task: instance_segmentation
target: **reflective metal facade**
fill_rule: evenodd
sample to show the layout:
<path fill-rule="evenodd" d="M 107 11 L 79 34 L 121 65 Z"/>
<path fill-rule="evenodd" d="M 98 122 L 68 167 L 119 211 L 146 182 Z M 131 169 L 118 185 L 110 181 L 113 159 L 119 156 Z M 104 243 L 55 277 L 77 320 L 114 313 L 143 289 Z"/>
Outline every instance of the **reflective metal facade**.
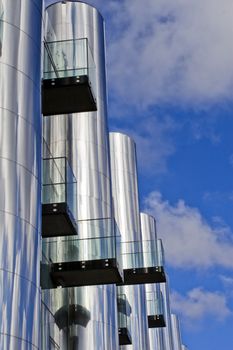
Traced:
<path fill-rule="evenodd" d="M 145 240 L 153 240 L 157 242 L 156 222 L 154 217 L 145 213 L 140 213 L 141 225 L 142 239 Z M 163 330 L 160 328 L 149 328 L 149 349 L 152 350 L 156 349 L 157 350 L 164 350 L 164 341 Z M 147 284 L 145 285 L 146 295 L 148 294 L 146 293 L 156 293 L 156 294 L 160 291 L 160 287 L 159 284 Z"/>
<path fill-rule="evenodd" d="M 163 295 L 164 301 L 164 306 L 165 318 L 166 326 L 164 329 L 163 327 L 164 346 L 164 350 L 173 350 L 174 348 L 172 336 L 171 316 L 170 303 L 170 299 L 169 284 L 168 279 L 167 277 L 167 282 L 162 284 L 160 284 L 160 288 Z"/>
<path fill-rule="evenodd" d="M 137 241 L 142 241 L 140 222 L 137 176 L 135 143 L 126 135 L 119 133 L 110 133 L 110 149 L 111 167 L 112 187 L 114 207 L 114 213 L 117 224 L 121 233 L 122 242 Z M 148 349 L 148 331 L 146 307 L 145 296 L 145 285 L 136 285 L 134 286 L 125 286 L 118 289 L 120 293 L 126 294 L 127 298 L 132 309 L 131 320 L 131 328 L 132 344 L 131 348 L 134 350 Z M 128 347 L 122 346 L 122 349 L 128 349 Z M 123 259 L 123 268 L 125 262 Z"/>
<path fill-rule="evenodd" d="M 62 40 L 70 40 L 82 38 L 87 38 L 96 64 L 96 77 L 97 85 L 96 94 L 98 111 L 85 113 L 44 117 L 44 136 L 47 145 L 44 149 L 44 156 L 67 156 L 77 179 L 77 215 L 78 220 L 105 218 L 110 217 L 112 213 L 109 162 L 109 151 L 107 117 L 106 88 L 104 31 L 103 19 L 97 10 L 85 3 L 68 1 L 57 3 L 47 8 L 45 16 L 45 37 L 47 41 Z M 60 330 L 60 339 L 61 349 L 66 349 L 66 338 L 74 349 L 90 349 L 113 350 L 118 349 L 117 307 L 116 286 L 106 286 L 75 288 L 68 290 L 68 296 L 63 292 L 53 298 L 52 305 L 56 304 L 58 310 L 67 304 L 79 306 L 90 313 L 90 319 L 86 325 L 74 324 L 67 330 Z M 79 237 L 83 238 L 82 232 L 79 232 Z"/>
<path fill-rule="evenodd" d="M 40 103 L 41 33 L 42 11 L 42 0 L 24 0 L 11 1 L 6 0 L 0 0 L 0 140 L 0 186 L 1 190 L 0 201 L 0 350 L 25 349 L 38 349 L 40 340 L 40 286 L 39 273 L 40 251 L 40 210 L 41 200 L 40 195 L 41 173 L 41 124 Z"/>
<path fill-rule="evenodd" d="M 180 329 L 179 319 L 178 319 L 177 315 L 173 314 L 171 314 L 171 320 L 172 330 L 172 334 L 173 340 L 174 350 L 182 350 L 181 336 Z"/>

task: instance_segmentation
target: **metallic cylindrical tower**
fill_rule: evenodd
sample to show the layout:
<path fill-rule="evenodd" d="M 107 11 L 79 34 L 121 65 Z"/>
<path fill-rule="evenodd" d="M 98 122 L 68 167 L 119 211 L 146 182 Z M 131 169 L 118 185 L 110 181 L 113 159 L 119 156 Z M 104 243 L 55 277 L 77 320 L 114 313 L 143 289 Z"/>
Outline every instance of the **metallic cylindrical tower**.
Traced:
<path fill-rule="evenodd" d="M 103 18 L 96 9 L 84 3 L 73 1 L 62 1 L 48 7 L 45 14 L 45 37 L 47 41 L 72 40 L 87 38 L 92 52 L 96 68 L 96 90 L 97 112 L 89 112 L 47 117 L 44 118 L 44 137 L 49 150 L 44 153 L 45 156 L 67 156 L 77 179 L 77 215 L 78 220 L 105 218 L 111 217 L 112 211 L 112 202 L 110 186 L 109 153 L 106 92 L 105 53 L 105 39 Z M 77 340 L 74 349 L 90 349 L 113 350 L 118 349 L 117 306 L 116 302 L 117 298 L 115 285 L 106 286 L 74 288 L 69 290 L 69 303 L 81 306 L 89 312 L 90 320 L 86 326 L 76 325 L 69 330 L 70 335 Z M 83 238 L 81 230 L 78 237 Z M 61 296 L 60 306 L 63 302 Z"/>
<path fill-rule="evenodd" d="M 151 241 L 155 241 L 155 247 L 157 247 L 157 241 L 156 222 L 154 218 L 150 215 L 144 213 L 140 213 L 141 224 L 142 240 L 145 241 L 149 240 Z M 150 350 L 156 349 L 157 350 L 163 350 L 164 348 L 163 330 L 160 328 L 150 328 L 149 331 L 149 338 Z M 160 288 L 158 284 L 147 284 L 145 285 L 146 293 L 146 299 L 148 295 L 149 294 L 160 295 Z"/>
<path fill-rule="evenodd" d="M 4 350 L 23 349 L 39 349 L 40 331 L 40 276 L 39 272 L 40 254 L 40 230 L 41 200 L 40 196 L 41 188 L 41 115 L 40 111 L 41 57 L 42 0 L 20 0 L 14 1 L 0 0 L 0 157 L 0 186 L 1 190 L 0 201 L 0 349 Z"/>
<path fill-rule="evenodd" d="M 142 244 L 140 221 L 137 178 L 136 155 L 135 144 L 133 140 L 124 134 L 116 133 L 110 133 L 110 145 L 111 167 L 112 186 L 114 207 L 114 212 L 117 224 L 121 233 L 122 242 L 132 242 L 136 241 Z M 132 349 L 135 350 L 148 349 L 148 332 L 146 308 L 145 297 L 145 285 L 137 285 L 135 286 L 125 286 L 121 288 L 121 292 L 125 293 L 132 308 L 131 321 Z M 123 267 L 126 267 L 127 262 L 123 256 Z"/>
<path fill-rule="evenodd" d="M 176 314 L 171 314 L 171 320 L 172 330 L 172 334 L 173 340 L 174 350 L 182 350 L 182 345 L 181 338 L 180 327 L 179 320 Z"/>
<path fill-rule="evenodd" d="M 164 310 L 166 327 L 164 329 L 163 327 L 164 345 L 164 350 L 173 350 L 174 348 L 172 336 L 171 316 L 170 303 L 169 283 L 168 279 L 167 277 L 167 282 L 165 283 L 160 284 L 160 289 L 163 295 L 164 301 Z"/>

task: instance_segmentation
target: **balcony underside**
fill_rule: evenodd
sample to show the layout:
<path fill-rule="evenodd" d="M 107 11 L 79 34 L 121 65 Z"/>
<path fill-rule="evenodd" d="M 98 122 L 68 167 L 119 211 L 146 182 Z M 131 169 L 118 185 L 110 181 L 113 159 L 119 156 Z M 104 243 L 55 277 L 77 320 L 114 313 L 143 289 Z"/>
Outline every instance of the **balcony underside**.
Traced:
<path fill-rule="evenodd" d="M 162 315 L 149 315 L 148 318 L 148 327 L 151 328 L 159 328 L 166 327 L 166 322 L 165 324 L 164 316 Z"/>
<path fill-rule="evenodd" d="M 97 109 L 96 102 L 92 92 L 91 86 L 87 74 L 82 76 L 66 77 L 61 78 L 47 79 L 43 79 L 42 90 L 42 112 L 44 116 L 56 115 L 74 113 L 96 111 Z"/>
<path fill-rule="evenodd" d="M 41 285 L 42 289 L 47 289 L 59 287 L 59 286 L 67 288 L 68 287 L 75 287 L 93 285 L 116 284 L 122 282 L 122 277 L 119 270 L 117 260 L 115 259 L 104 259 L 100 260 L 84 261 L 79 261 L 59 263 L 51 263 L 50 265 L 42 264 L 41 267 L 41 275 L 44 277 L 41 281 Z"/>
<path fill-rule="evenodd" d="M 77 234 L 77 229 L 74 217 L 73 216 L 66 203 L 55 203 L 51 204 L 42 204 L 42 238 L 49 237 L 75 235 Z"/>
<path fill-rule="evenodd" d="M 131 336 L 127 328 L 118 328 L 119 340 L 119 345 L 128 345 L 132 344 L 132 341 Z"/>
<path fill-rule="evenodd" d="M 86 327 L 91 318 L 91 312 L 81 305 L 76 304 L 72 304 L 70 305 L 61 307 L 54 315 L 55 321 L 59 329 L 63 329 L 69 326 L 74 325 L 79 325 L 83 327 Z"/>
<path fill-rule="evenodd" d="M 124 269 L 124 282 L 118 285 L 132 285 L 137 284 L 158 283 L 162 283 L 166 282 L 166 276 L 163 267 L 159 266 L 159 267 L 140 268 L 132 269 Z"/>

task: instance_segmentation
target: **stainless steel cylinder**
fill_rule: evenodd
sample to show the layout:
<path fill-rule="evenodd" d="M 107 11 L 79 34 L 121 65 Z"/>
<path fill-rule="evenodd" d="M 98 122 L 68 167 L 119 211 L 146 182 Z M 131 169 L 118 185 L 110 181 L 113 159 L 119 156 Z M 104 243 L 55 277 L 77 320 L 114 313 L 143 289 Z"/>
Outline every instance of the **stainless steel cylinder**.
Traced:
<path fill-rule="evenodd" d="M 39 267 L 40 257 L 41 171 L 41 115 L 40 111 L 41 55 L 42 0 L 26 0 L 10 1 L 6 0 L 0 0 L 0 140 L 0 186 L 1 190 L 0 201 L 0 349 L 4 350 L 23 349 L 39 349 L 40 331 L 40 278 Z"/>
<path fill-rule="evenodd" d="M 80 220 L 104 218 L 112 217 L 112 202 L 110 186 L 109 149 L 107 118 L 106 87 L 105 58 L 105 43 L 103 18 L 96 9 L 84 3 L 73 1 L 62 1 L 48 7 L 45 13 L 45 37 L 47 41 L 72 40 L 87 38 L 92 52 L 96 68 L 96 86 L 97 112 L 78 113 L 67 115 L 45 117 L 43 130 L 45 141 L 44 156 L 67 156 L 77 179 L 77 210 L 76 217 Z M 68 334 L 69 344 L 72 340 L 72 349 L 90 349 L 113 350 L 118 349 L 117 306 L 116 285 L 105 286 L 76 288 L 69 289 L 69 304 L 81 307 L 89 312 L 90 318 L 85 327 L 79 324 L 69 327 Z M 58 296 L 59 300 L 57 304 L 61 306 L 66 303 L 65 298 Z M 79 237 L 84 239 L 85 233 L 80 229 Z M 89 237 L 94 233 L 89 232 Z"/>
<path fill-rule="evenodd" d="M 171 314 L 171 318 L 172 334 L 174 349 L 175 350 L 182 350 L 181 336 L 180 329 L 179 319 L 178 319 L 177 315 L 173 314 Z"/>
<path fill-rule="evenodd" d="M 114 213 L 118 227 L 121 233 L 121 238 L 122 242 L 132 242 L 137 241 L 142 247 L 142 239 L 140 223 L 137 177 L 136 156 L 135 144 L 132 139 L 126 135 L 118 133 L 110 133 L 110 147 L 111 169 L 112 186 L 114 207 Z M 134 286 L 125 286 L 120 289 L 120 293 L 125 293 L 132 309 L 131 317 L 132 349 L 135 350 L 148 349 L 148 332 L 147 317 L 145 297 L 145 285 L 138 285 Z M 123 267 L 127 268 L 127 259 L 123 256 Z M 128 347 L 122 346 L 122 349 L 128 349 Z"/>
<path fill-rule="evenodd" d="M 160 284 L 160 288 L 163 295 L 164 301 L 164 310 L 166 326 L 167 327 L 163 328 L 164 346 L 164 350 L 173 350 L 174 348 L 173 340 L 172 335 L 171 316 L 170 303 L 170 299 L 169 282 L 167 277 L 167 282 L 165 283 Z"/>
<path fill-rule="evenodd" d="M 144 242 L 149 240 L 150 241 L 154 241 L 154 245 L 157 252 L 157 241 L 156 222 L 154 217 L 145 213 L 140 213 L 141 225 L 142 239 Z M 149 331 L 149 349 L 152 350 L 156 349 L 157 350 L 164 350 L 164 343 L 163 330 L 160 328 L 150 328 Z M 146 295 L 146 300 L 148 296 L 149 295 L 153 294 L 155 295 L 159 295 L 160 293 L 160 286 L 157 284 L 147 284 L 145 285 Z M 149 256 L 145 255 L 144 258 L 145 263 L 147 263 L 151 260 Z M 157 255 L 154 260 L 157 261 Z"/>

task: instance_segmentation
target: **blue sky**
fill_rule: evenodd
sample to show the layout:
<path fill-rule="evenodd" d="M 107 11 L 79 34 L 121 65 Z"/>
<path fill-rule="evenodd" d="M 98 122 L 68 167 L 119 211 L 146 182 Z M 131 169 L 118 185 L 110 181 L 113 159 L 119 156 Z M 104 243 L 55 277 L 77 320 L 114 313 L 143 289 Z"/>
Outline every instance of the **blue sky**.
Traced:
<path fill-rule="evenodd" d="M 180 316 L 183 340 L 190 350 L 232 350 L 233 346 L 233 185 L 233 13 L 233 0 L 133 0 L 115 1 L 91 0 L 87 2 L 96 6 L 104 16 L 106 21 L 108 83 L 109 91 L 109 115 L 110 129 L 126 132 L 134 138 L 137 143 L 141 208 L 150 212 L 156 217 L 158 226 L 158 235 L 163 238 L 172 292 L 172 310 Z"/>

